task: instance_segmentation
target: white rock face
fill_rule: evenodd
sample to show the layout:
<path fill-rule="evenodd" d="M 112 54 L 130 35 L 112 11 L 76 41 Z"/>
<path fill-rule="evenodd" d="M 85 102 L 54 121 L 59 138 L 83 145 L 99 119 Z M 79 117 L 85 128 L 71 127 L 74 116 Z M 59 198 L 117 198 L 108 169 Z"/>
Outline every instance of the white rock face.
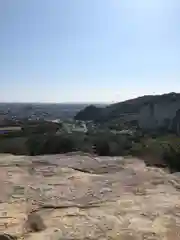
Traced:
<path fill-rule="evenodd" d="M 176 113 L 180 108 L 180 101 L 176 101 L 176 102 L 167 103 L 163 104 L 156 104 L 152 106 L 144 106 L 140 111 L 138 118 L 139 123 L 140 127 L 145 128 L 154 128 L 159 127 L 164 125 L 166 121 L 169 121 L 170 125 L 175 115 L 176 117 Z"/>

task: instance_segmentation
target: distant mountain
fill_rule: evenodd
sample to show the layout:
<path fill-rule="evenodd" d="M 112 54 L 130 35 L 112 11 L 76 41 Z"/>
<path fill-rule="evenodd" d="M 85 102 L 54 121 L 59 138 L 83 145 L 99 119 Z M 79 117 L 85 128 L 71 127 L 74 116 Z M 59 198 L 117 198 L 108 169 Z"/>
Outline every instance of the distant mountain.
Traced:
<path fill-rule="evenodd" d="M 180 106 L 180 93 L 167 93 L 169 94 L 157 95 L 149 95 L 143 96 L 133 99 L 109 105 L 104 108 L 100 108 L 92 105 L 87 107 L 76 114 L 75 119 L 82 120 L 89 120 L 100 121 L 104 122 L 116 119 L 123 119 L 126 121 L 131 121 L 135 120 L 138 121 L 140 127 L 145 128 L 152 128 L 161 127 L 167 125 L 173 125 L 174 118 L 177 124 L 179 118 Z"/>

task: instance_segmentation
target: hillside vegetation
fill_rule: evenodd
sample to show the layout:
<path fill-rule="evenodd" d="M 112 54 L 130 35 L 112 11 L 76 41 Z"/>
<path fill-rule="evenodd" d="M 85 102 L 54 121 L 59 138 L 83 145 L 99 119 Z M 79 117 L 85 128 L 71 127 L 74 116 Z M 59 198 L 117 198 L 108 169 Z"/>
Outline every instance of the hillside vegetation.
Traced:
<path fill-rule="evenodd" d="M 75 117 L 75 119 L 82 120 L 91 120 L 95 121 L 102 122 L 110 121 L 114 119 L 125 119 L 126 121 L 137 120 L 140 126 L 144 117 L 144 122 L 147 116 L 150 120 L 154 120 L 153 118 L 158 121 L 158 115 L 156 118 L 156 112 L 163 111 L 162 115 L 162 122 L 159 124 L 162 125 L 167 124 L 168 120 L 173 120 L 177 115 L 180 110 L 180 93 L 168 93 L 170 94 L 156 95 L 150 95 L 144 96 L 118 103 L 112 104 L 104 108 L 98 108 L 94 106 L 89 106 L 79 112 Z M 166 113 L 163 112 L 166 111 Z M 169 111 L 169 116 L 168 114 Z"/>

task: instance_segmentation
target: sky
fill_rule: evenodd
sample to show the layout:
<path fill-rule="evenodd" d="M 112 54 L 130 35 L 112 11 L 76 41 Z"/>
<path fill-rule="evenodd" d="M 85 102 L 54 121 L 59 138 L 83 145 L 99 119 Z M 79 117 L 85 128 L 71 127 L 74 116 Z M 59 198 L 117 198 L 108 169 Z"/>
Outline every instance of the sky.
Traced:
<path fill-rule="evenodd" d="M 180 0 L 174 0 L 0 0 L 0 102 L 117 102 L 143 95 L 152 94 L 159 94 L 171 92 L 180 92 Z"/>

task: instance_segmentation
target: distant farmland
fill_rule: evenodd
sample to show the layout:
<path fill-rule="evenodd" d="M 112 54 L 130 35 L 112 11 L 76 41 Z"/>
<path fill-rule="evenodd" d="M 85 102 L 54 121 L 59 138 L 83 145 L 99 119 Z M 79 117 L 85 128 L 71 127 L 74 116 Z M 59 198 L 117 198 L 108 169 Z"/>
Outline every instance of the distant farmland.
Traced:
<path fill-rule="evenodd" d="M 9 132 L 20 131 L 21 129 L 21 127 L 19 126 L 9 126 L 7 127 L 0 127 L 0 134 L 6 133 Z"/>

